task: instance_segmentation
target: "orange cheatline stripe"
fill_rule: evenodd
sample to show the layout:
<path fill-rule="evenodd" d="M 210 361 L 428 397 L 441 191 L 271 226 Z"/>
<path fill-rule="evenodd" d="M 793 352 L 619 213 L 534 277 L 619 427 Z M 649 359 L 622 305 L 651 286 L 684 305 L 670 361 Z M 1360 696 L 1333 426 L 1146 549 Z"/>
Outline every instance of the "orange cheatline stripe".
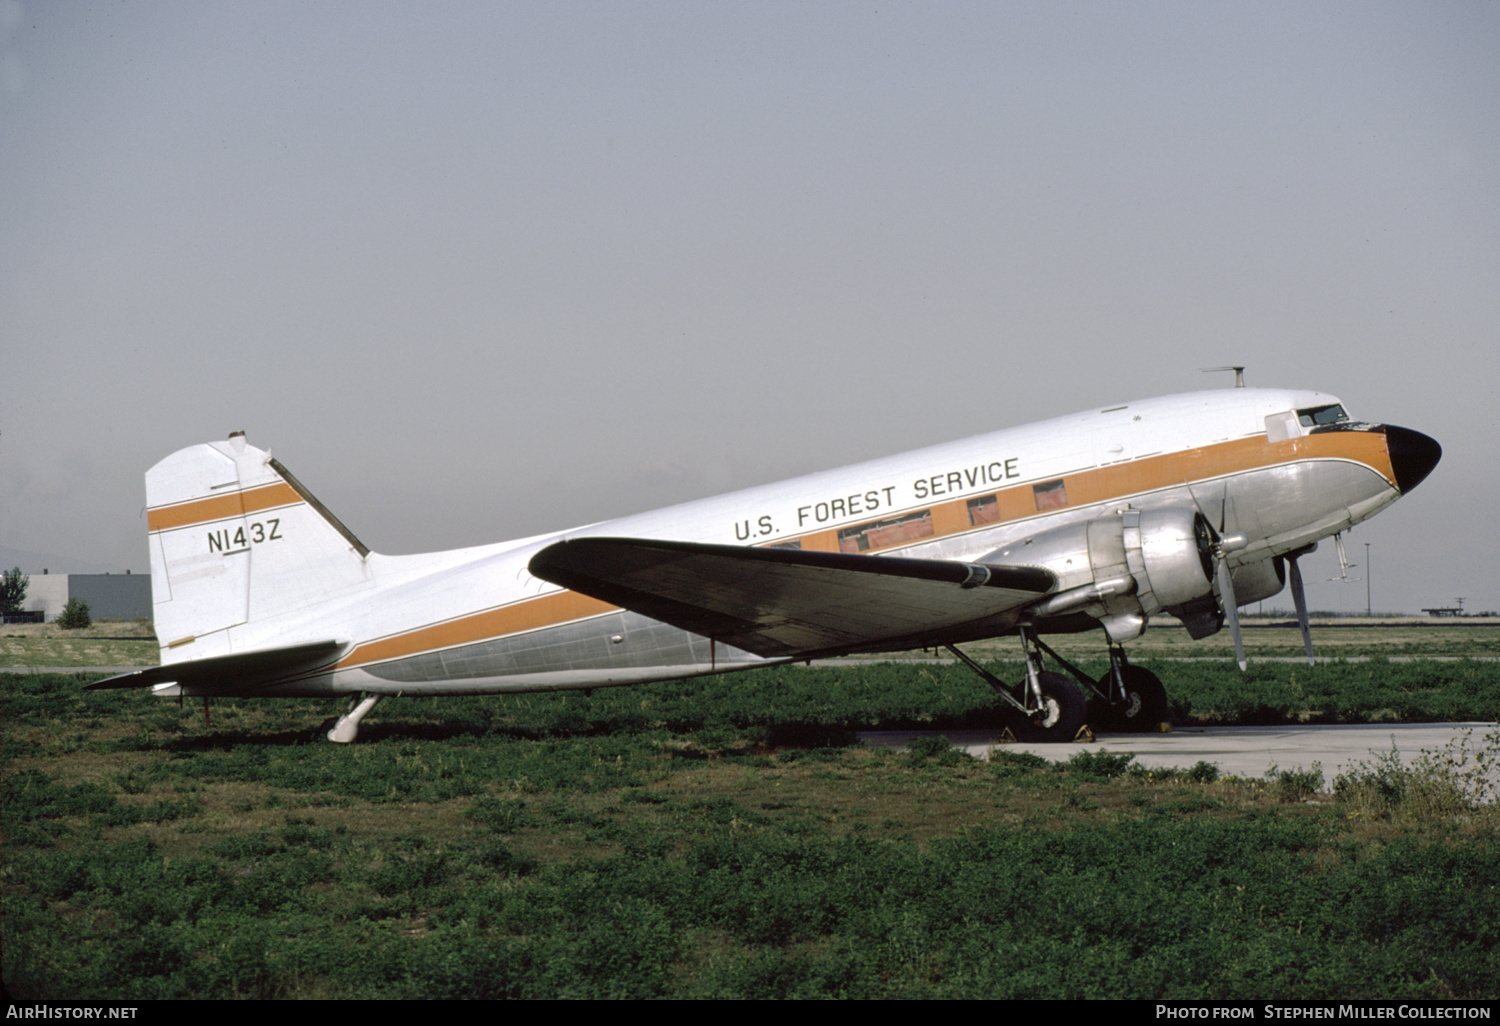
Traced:
<path fill-rule="evenodd" d="M 1063 509 L 1092 504 L 1248 470 L 1308 460 L 1343 459 L 1364 464 L 1395 484 L 1384 435 L 1371 432 L 1331 432 L 1271 444 L 1256 436 L 1064 475 L 1069 502 Z M 334 667 L 340 669 L 405 657 L 583 619 L 620 608 L 567 590 L 360 645 Z M 984 527 L 1037 515 L 1031 483 L 997 491 L 1000 519 Z M 931 505 L 938 537 L 969 530 L 966 502 L 976 496 L 967 494 L 958 499 Z M 804 548 L 837 550 L 837 528 L 801 535 Z"/>
<path fill-rule="evenodd" d="M 415 655 L 442 648 L 477 642 L 585 618 L 618 609 L 613 605 L 575 592 L 565 591 L 544 596 L 359 645 L 334 667 L 340 669 Z"/>
<path fill-rule="evenodd" d="M 279 482 L 243 491 L 237 491 L 150 510 L 148 514 L 148 531 L 153 532 L 179 528 L 236 517 L 266 509 L 302 502 L 302 498 L 288 483 Z"/>
<path fill-rule="evenodd" d="M 1093 505 L 1240 472 L 1309 460 L 1338 459 L 1362 463 L 1395 485 L 1384 434 L 1375 432 L 1329 432 L 1268 444 L 1262 435 L 1172 453 L 1142 457 L 1118 464 L 1061 474 L 1068 502 L 1055 510 L 1039 511 L 1036 507 L 1033 488 L 1040 480 L 987 493 L 966 493 L 958 498 L 930 504 L 937 538 L 977 529 L 969 524 L 967 502 L 984 494 L 997 496 L 997 519 L 979 526 L 990 527 L 1076 507 Z M 813 550 L 837 550 L 837 528 L 801 535 L 802 548 Z"/>
<path fill-rule="evenodd" d="M 1308 460 L 1340 459 L 1361 463 L 1394 484 L 1394 473 L 1391 467 L 1384 434 L 1372 432 L 1328 432 L 1269 444 L 1261 435 L 1163 455 L 1147 457 L 1065 477 L 1069 506 L 1084 505 L 1241 472 Z"/>

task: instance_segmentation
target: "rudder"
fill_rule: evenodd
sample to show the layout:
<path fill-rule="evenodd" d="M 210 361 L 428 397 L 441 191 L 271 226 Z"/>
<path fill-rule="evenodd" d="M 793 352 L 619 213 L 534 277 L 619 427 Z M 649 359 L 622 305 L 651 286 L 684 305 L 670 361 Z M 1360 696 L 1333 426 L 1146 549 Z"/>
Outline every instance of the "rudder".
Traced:
<path fill-rule="evenodd" d="M 266 643 L 266 622 L 372 584 L 365 546 L 266 451 L 250 446 L 239 431 L 226 441 L 194 445 L 167 457 L 147 471 L 146 484 L 155 624 L 164 663 L 224 654 Z"/>

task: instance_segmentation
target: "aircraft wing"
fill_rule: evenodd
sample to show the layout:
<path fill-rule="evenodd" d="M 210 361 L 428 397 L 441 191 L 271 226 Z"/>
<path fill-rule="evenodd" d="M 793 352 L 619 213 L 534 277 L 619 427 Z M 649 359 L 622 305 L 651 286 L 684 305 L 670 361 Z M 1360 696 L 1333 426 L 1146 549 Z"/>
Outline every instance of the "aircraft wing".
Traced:
<path fill-rule="evenodd" d="M 253 694 L 258 687 L 330 667 L 348 646 L 345 642 L 329 640 L 211 657 L 203 659 L 146 668 L 104 679 L 85 686 L 87 690 L 140 688 L 175 682 L 185 688 L 222 688 L 225 694 Z"/>
<path fill-rule="evenodd" d="M 539 578 L 764 657 L 799 656 L 831 651 L 852 651 L 909 638 L 915 643 L 942 630 L 1012 611 L 1054 590 L 1058 582 L 1052 572 L 1039 568 L 989 567 L 953 561 L 882 557 L 848 553 L 748 547 L 622 538 L 581 538 L 554 543 L 533 556 L 528 570 Z"/>

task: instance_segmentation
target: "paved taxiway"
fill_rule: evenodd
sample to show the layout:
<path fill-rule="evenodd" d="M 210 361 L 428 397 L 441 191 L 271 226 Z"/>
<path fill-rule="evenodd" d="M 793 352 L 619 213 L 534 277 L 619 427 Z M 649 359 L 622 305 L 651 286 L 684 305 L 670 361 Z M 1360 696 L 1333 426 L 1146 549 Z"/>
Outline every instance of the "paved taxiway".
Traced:
<path fill-rule="evenodd" d="M 1189 768 L 1203 760 L 1217 766 L 1221 774 L 1260 779 L 1270 770 L 1310 769 L 1319 762 L 1327 789 L 1337 774 L 1360 762 L 1368 763 L 1396 747 L 1405 766 L 1421 751 L 1438 752 L 1471 732 L 1470 751 L 1489 733 L 1498 728 L 1492 723 L 1411 724 L 1184 727 L 1169 733 L 1139 734 L 1101 734 L 1088 744 L 1002 743 L 999 732 L 986 730 L 864 732 L 858 735 L 863 745 L 904 748 L 916 737 L 941 735 L 976 758 L 987 759 L 992 749 L 1031 753 L 1056 761 L 1065 761 L 1081 750 L 1133 754 L 1135 763 L 1150 768 Z"/>

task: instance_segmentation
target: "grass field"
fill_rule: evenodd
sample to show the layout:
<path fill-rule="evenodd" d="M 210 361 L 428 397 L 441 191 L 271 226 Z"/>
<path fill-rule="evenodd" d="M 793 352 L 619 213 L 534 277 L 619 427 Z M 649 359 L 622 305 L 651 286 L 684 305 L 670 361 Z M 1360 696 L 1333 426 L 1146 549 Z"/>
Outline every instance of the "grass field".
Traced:
<path fill-rule="evenodd" d="M 1346 617 L 1315 620 L 1313 630 L 1316 655 L 1328 659 L 1387 656 L 1456 658 L 1500 655 L 1500 621 L 1399 618 L 1370 621 Z M 0 626 L 0 667 L 53 668 L 59 667 L 156 665 L 159 651 L 150 624 L 144 621 L 98 622 L 85 630 L 65 631 L 52 624 Z M 1154 627 L 1129 646 L 1133 658 L 1232 658 L 1232 645 L 1227 631 L 1195 643 L 1179 626 Z M 1304 654 L 1300 633 L 1294 625 L 1248 619 L 1244 634 L 1249 657 L 1297 657 Z M 1100 636 L 1092 634 L 1047 637 L 1047 642 L 1069 659 L 1093 658 L 1102 652 Z M 964 650 L 984 659 L 1018 658 L 1020 650 L 1017 640 L 1006 638 L 966 645 Z M 919 650 L 892 658 L 920 658 L 931 654 Z"/>
<path fill-rule="evenodd" d="M 1465 767 L 1500 756 L 1500 737 L 1477 738 L 1465 753 L 1378 755 L 1319 796 L 1313 772 L 1282 772 L 1257 780 L 1220 779 L 1212 767 L 1154 773 L 1085 746 L 1063 766 L 1016 754 L 979 764 L 935 738 L 901 754 L 850 745 L 852 730 L 970 725 L 992 715 L 986 687 L 959 666 L 906 664 L 765 671 L 581 694 L 384 702 L 353 747 L 319 740 L 331 702 L 217 701 L 206 729 L 200 711 L 129 692 L 81 692 L 86 676 L 3 674 L 4 978 L 12 997 L 757 997 L 1488 998 L 1500 994 L 1500 813 L 1465 789 Z M 1500 713 L 1500 667 L 1493 662 L 1258 664 L 1245 676 L 1213 664 L 1161 663 L 1180 717 L 1201 722 L 1496 718 Z"/>
<path fill-rule="evenodd" d="M 155 665 L 158 661 L 158 647 L 151 624 L 146 621 L 97 621 L 86 629 L 65 630 L 53 624 L 0 624 L 0 667 L 51 668 L 55 667 Z"/>

